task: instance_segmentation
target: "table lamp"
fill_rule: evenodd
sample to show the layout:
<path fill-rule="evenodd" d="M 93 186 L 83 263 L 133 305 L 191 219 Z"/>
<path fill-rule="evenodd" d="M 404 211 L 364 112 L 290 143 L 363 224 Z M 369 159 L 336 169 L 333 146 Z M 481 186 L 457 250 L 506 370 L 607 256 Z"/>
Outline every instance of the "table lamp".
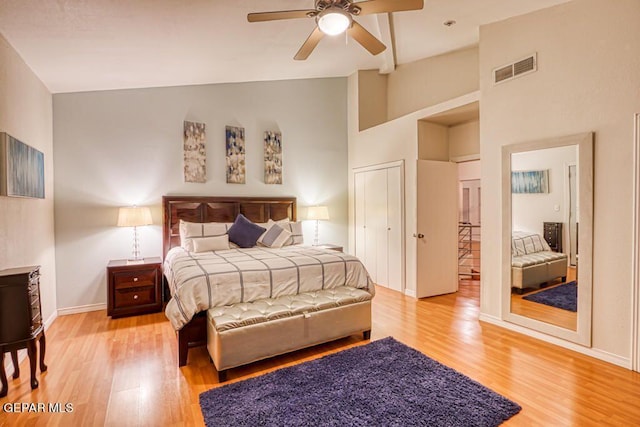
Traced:
<path fill-rule="evenodd" d="M 306 219 L 309 220 L 315 220 L 315 234 L 313 246 L 319 246 L 319 220 L 329 220 L 328 206 L 312 206 L 308 207 Z"/>
<path fill-rule="evenodd" d="M 138 264 L 144 262 L 140 255 L 139 239 L 137 229 L 140 226 L 151 225 L 152 221 L 151 212 L 149 207 L 142 207 L 134 206 L 132 207 L 123 207 L 119 208 L 119 212 L 117 226 L 126 227 L 133 227 L 134 236 L 132 250 L 132 257 L 127 260 L 127 264 Z"/>

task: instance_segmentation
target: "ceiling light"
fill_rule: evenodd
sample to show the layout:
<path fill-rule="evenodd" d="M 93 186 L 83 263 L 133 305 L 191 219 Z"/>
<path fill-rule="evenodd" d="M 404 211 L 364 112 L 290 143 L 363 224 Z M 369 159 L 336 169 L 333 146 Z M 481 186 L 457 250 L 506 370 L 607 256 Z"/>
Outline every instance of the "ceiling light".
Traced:
<path fill-rule="evenodd" d="M 350 27 L 352 19 L 349 13 L 337 7 L 331 7 L 324 10 L 318 15 L 317 22 L 319 29 L 324 33 L 328 35 L 337 35 L 342 33 Z"/>

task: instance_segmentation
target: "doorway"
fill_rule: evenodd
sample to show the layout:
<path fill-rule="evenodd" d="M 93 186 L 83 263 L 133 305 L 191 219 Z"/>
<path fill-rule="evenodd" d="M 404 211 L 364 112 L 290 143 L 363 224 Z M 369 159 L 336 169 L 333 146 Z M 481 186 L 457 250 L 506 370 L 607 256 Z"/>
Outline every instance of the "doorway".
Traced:
<path fill-rule="evenodd" d="M 451 108 L 418 120 L 418 178 L 432 176 L 424 180 L 418 179 L 418 200 L 416 240 L 418 296 L 429 296 L 463 291 L 464 297 L 477 295 L 479 290 L 480 250 L 480 217 L 481 199 L 480 178 L 479 101 Z M 441 277 L 429 276 L 430 270 L 440 272 Z M 430 243 L 435 249 L 429 252 Z M 467 292 L 469 286 L 472 292 Z"/>
<path fill-rule="evenodd" d="M 458 230 L 458 263 L 459 281 L 480 281 L 481 227 L 481 191 L 480 168 L 480 160 L 475 160 L 458 163 L 459 197 Z"/>

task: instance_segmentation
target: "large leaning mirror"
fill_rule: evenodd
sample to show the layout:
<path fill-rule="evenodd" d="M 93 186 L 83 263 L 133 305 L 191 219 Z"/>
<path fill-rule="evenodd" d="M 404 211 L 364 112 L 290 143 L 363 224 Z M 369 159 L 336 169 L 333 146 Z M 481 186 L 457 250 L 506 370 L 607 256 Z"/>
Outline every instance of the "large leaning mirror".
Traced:
<path fill-rule="evenodd" d="M 576 135 L 504 146 L 502 153 L 503 238 L 502 242 L 503 278 L 503 319 L 553 336 L 587 346 L 591 345 L 593 202 L 593 133 L 585 133 Z"/>

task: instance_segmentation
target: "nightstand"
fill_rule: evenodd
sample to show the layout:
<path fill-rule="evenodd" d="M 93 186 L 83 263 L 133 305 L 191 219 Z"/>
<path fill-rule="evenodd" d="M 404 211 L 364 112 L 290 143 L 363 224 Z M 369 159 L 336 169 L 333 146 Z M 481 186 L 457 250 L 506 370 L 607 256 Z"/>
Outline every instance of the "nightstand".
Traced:
<path fill-rule="evenodd" d="M 313 247 L 319 248 L 333 250 L 339 252 L 343 252 L 343 247 L 341 246 L 330 244 L 320 244 L 316 246 Z"/>
<path fill-rule="evenodd" d="M 162 283 L 161 261 L 160 257 L 144 258 L 144 263 L 128 265 L 126 260 L 111 260 L 107 267 L 108 306 L 106 314 L 114 318 L 124 316 L 161 311 L 162 307 L 161 287 Z"/>

